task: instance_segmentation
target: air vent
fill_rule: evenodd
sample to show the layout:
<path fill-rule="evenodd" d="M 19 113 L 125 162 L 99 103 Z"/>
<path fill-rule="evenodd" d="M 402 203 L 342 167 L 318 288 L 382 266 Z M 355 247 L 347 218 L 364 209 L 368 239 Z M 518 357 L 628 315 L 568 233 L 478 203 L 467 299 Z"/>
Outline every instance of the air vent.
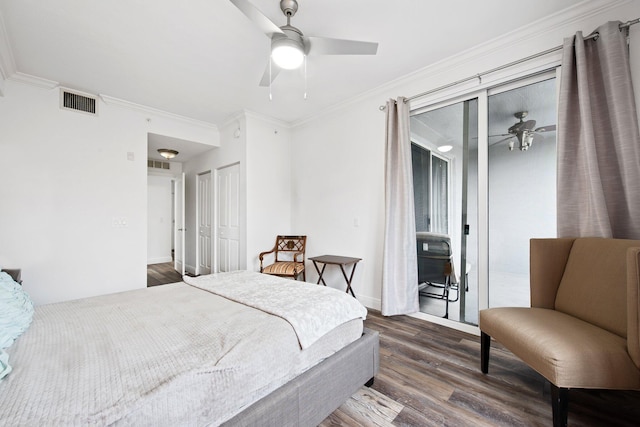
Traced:
<path fill-rule="evenodd" d="M 170 163 L 168 162 L 159 161 L 155 160 L 148 160 L 148 167 L 151 168 L 161 169 L 165 170 L 169 170 L 170 168 Z"/>
<path fill-rule="evenodd" d="M 97 115 L 97 97 L 71 91 L 67 89 L 61 89 L 61 108 L 85 113 L 93 115 Z"/>

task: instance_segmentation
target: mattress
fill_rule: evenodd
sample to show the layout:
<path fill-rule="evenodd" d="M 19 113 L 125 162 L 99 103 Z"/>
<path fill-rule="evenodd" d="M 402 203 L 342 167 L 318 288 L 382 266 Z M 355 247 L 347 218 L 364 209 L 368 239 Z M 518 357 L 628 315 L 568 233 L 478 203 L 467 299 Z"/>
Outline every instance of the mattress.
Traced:
<path fill-rule="evenodd" d="M 182 283 L 178 283 L 139 290 L 37 307 L 31 327 L 8 351 L 14 371 L 0 383 L 0 425 L 154 425 L 217 425 L 360 337 L 364 328 L 361 317 L 346 321 L 303 350 L 292 326 L 286 319 Z"/>

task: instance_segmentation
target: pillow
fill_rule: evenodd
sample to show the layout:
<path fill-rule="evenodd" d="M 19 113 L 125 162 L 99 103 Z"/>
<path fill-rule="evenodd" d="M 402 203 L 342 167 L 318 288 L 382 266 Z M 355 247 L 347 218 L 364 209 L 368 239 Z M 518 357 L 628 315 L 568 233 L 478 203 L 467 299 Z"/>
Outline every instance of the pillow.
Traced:
<path fill-rule="evenodd" d="M 28 295 L 19 284 L 14 281 L 9 274 L 0 271 L 0 350 L 8 347 L 27 329 L 31 322 L 34 310 L 32 301 Z"/>
<path fill-rule="evenodd" d="M 13 370 L 8 362 L 8 354 L 3 350 L 13 344 L 13 343 L 29 326 L 32 320 L 34 311 L 33 304 L 27 293 L 22 288 L 10 275 L 4 272 L 0 272 L 0 381 Z"/>

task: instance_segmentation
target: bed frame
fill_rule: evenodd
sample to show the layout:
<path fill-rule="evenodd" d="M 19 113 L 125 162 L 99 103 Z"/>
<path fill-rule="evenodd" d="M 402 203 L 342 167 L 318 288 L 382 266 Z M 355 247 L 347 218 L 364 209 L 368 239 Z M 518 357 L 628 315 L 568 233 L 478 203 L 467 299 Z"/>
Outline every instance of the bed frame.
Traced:
<path fill-rule="evenodd" d="M 379 369 L 379 333 L 365 328 L 362 337 L 250 406 L 223 424 L 223 426 L 254 426 L 277 427 L 317 426 L 360 388 L 364 385 L 371 386 L 375 375 Z"/>

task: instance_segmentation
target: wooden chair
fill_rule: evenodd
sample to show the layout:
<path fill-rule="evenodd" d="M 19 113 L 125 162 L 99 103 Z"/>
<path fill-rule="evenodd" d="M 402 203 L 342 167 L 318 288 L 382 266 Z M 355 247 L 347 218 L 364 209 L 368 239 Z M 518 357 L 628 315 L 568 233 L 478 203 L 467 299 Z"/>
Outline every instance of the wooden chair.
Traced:
<path fill-rule="evenodd" d="M 260 266 L 260 272 L 283 277 L 289 277 L 297 280 L 298 276 L 302 274 L 303 281 L 306 281 L 305 268 L 305 258 L 306 236 L 289 236 L 279 235 L 273 248 L 269 251 L 263 252 L 259 254 Z M 274 253 L 274 263 L 263 267 L 264 256 Z"/>
<path fill-rule="evenodd" d="M 531 307 L 496 307 L 480 311 L 479 325 L 481 332 L 481 370 L 485 375 L 488 371 L 491 336 L 550 382 L 553 419 L 553 426 L 560 427 L 567 426 L 569 388 L 593 389 L 640 390 L 640 240 L 593 238 L 559 238 L 555 239 L 531 239 L 530 274 Z"/>

